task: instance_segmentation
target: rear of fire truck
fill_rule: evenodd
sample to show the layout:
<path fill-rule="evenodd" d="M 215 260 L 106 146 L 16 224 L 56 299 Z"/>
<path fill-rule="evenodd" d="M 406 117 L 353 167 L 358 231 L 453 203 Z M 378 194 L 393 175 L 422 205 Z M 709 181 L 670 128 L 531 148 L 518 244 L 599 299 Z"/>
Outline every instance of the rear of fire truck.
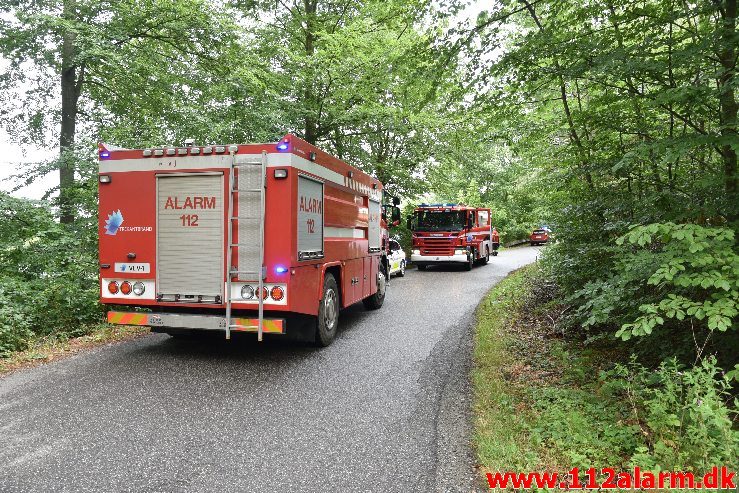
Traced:
<path fill-rule="evenodd" d="M 471 207 L 459 204 L 443 203 L 441 204 L 421 204 L 414 211 L 413 215 L 408 218 L 408 227 L 412 232 L 412 251 L 411 260 L 420 270 L 424 270 L 427 266 L 437 264 L 459 264 L 464 266 L 465 270 L 471 270 L 475 263 L 487 263 L 493 251 L 491 240 L 492 234 L 490 209 Z"/>
<path fill-rule="evenodd" d="M 130 150 L 100 146 L 99 202 L 101 302 L 119 308 L 108 312 L 109 323 L 147 326 L 175 335 L 196 330 L 224 331 L 228 339 L 232 332 L 253 332 L 261 335 L 308 331 L 322 346 L 330 343 L 335 333 L 339 309 L 361 300 L 372 309 L 382 306 L 387 278 L 387 262 L 382 244 L 387 235 L 381 220 L 382 184 L 302 140 L 288 135 L 277 143 L 219 146 L 188 146 Z"/>

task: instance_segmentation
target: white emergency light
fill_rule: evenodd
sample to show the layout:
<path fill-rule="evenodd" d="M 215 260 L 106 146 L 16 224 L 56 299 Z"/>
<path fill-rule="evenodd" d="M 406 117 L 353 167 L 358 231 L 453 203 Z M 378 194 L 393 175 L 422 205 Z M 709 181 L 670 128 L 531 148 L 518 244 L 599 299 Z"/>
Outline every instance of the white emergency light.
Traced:
<path fill-rule="evenodd" d="M 287 178 L 288 174 L 288 173 L 287 169 L 275 169 L 274 172 L 274 178 L 277 179 L 282 179 Z"/>
<path fill-rule="evenodd" d="M 109 175 L 99 175 L 99 182 L 102 183 L 110 183 L 111 181 L 111 176 Z"/>

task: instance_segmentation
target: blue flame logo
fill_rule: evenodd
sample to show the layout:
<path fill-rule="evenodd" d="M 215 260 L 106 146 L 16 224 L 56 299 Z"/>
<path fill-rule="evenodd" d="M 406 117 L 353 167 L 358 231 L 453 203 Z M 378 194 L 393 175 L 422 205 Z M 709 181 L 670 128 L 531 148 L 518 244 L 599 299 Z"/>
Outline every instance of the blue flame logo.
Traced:
<path fill-rule="evenodd" d="M 115 211 L 109 215 L 106 221 L 106 229 L 105 234 L 110 235 L 116 235 L 119 228 L 124 221 L 123 217 L 120 210 Z"/>

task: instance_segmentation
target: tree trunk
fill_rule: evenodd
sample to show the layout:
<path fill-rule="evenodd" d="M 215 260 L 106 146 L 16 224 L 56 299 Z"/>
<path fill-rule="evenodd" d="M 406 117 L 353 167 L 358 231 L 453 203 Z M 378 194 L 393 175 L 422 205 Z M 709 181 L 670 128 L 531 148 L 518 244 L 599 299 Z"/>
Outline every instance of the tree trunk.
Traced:
<path fill-rule="evenodd" d="M 72 190 L 75 184 L 74 177 L 75 166 L 74 151 L 76 123 L 82 73 L 77 64 L 76 57 L 76 33 L 66 30 L 62 36 L 61 67 L 61 119 L 60 142 L 59 177 L 60 186 L 59 191 L 60 222 L 64 224 L 72 223 L 75 219 L 74 200 L 72 194 Z M 76 0 L 64 0 L 62 17 L 66 20 L 72 21 L 76 14 Z"/>
<path fill-rule="evenodd" d="M 736 53 L 734 39 L 736 27 L 737 5 L 737 0 L 724 0 L 720 9 L 721 21 L 718 56 L 722 69 L 719 81 L 719 90 L 721 133 L 724 140 L 721 150 L 724 163 L 724 185 L 729 206 L 728 215 L 730 220 L 737 220 L 737 203 L 739 199 L 737 192 L 737 152 L 730 143 L 736 143 L 739 138 L 737 131 L 737 116 L 738 108 L 733 85 L 736 68 Z"/>
<path fill-rule="evenodd" d="M 317 120 L 314 114 L 315 106 L 314 81 L 311 76 L 305 81 L 304 100 L 304 106 L 305 110 L 304 125 L 305 126 L 304 135 L 305 140 L 311 144 L 316 144 L 318 131 L 318 125 Z M 315 27 L 315 15 L 317 11 L 317 4 L 318 0 L 304 0 L 304 6 L 306 19 L 305 28 L 305 51 L 308 59 L 314 55 L 315 51 L 315 35 L 313 31 Z"/>

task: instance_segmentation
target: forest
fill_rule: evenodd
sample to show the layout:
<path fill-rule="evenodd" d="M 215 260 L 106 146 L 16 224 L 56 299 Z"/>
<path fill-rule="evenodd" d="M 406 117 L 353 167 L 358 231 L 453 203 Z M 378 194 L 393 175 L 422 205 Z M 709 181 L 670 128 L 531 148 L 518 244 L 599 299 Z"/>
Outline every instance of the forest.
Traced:
<path fill-rule="evenodd" d="M 737 0 L 501 0 L 494 2 L 451 0 L 19 0 L 0 4 L 0 57 L 7 62 L 0 76 L 0 123 L 18 146 L 35 145 L 55 150 L 55 159 L 27 166 L 12 182 L 17 189 L 51 172 L 60 184 L 42 200 L 28 200 L 0 191 L 0 358 L 27 347 L 40 338 L 77 336 L 91 332 L 105 317 L 97 296 L 97 141 L 136 149 L 178 143 L 190 137 L 202 144 L 273 142 L 289 131 L 377 177 L 408 209 L 420 201 L 434 200 L 489 206 L 504 242 L 520 239 L 542 224 L 551 225 L 557 241 L 545 249 L 539 266 L 564 314 L 563 335 L 587 346 L 608 345 L 612 369 L 640 389 L 635 402 L 647 441 L 626 451 L 627 462 L 659 469 L 701 467 L 739 458 L 739 250 L 736 245 L 739 214 L 737 63 Z M 397 233 L 407 245 L 409 232 L 401 227 Z"/>

